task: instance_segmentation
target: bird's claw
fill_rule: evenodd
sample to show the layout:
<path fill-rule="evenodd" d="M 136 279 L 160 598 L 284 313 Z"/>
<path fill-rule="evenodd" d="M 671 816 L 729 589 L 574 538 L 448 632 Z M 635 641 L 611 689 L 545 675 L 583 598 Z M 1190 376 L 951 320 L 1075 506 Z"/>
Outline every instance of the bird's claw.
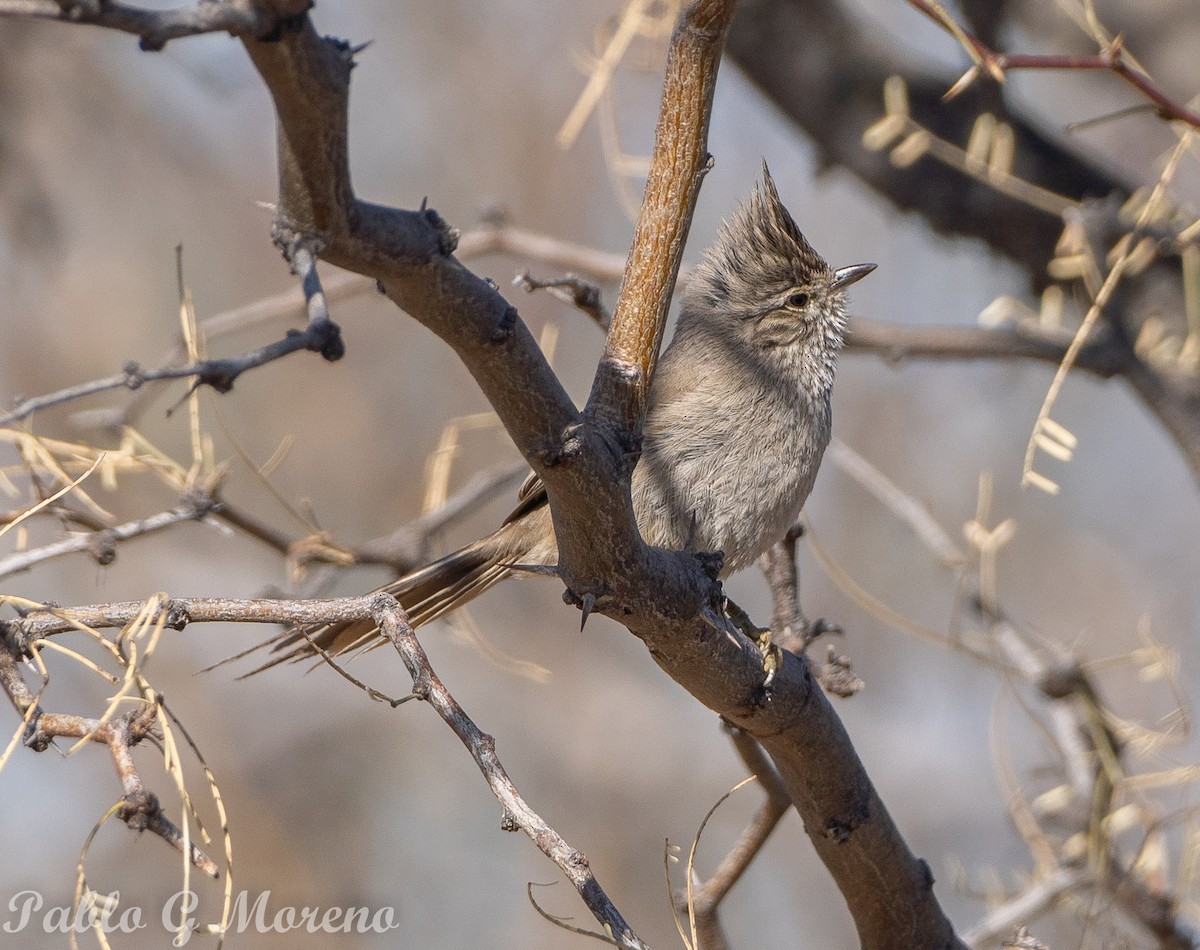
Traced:
<path fill-rule="evenodd" d="M 823 618 L 819 618 L 813 621 L 805 623 L 801 638 L 803 650 L 807 650 L 809 646 L 822 636 L 827 634 L 840 636 L 844 633 L 843 628 L 833 622 L 828 621 Z"/>
<path fill-rule="evenodd" d="M 774 679 L 782 665 L 783 660 L 781 647 L 774 642 L 771 629 L 761 629 L 755 641 L 761 655 L 764 673 L 763 690 L 770 689 Z"/>
<path fill-rule="evenodd" d="M 764 690 L 769 688 L 782 665 L 782 652 L 780 646 L 774 642 L 772 629 L 758 627 L 744 610 L 727 598 L 725 607 L 727 617 L 740 632 L 755 643 L 762 657 L 762 662 L 765 678 L 762 686 Z"/>

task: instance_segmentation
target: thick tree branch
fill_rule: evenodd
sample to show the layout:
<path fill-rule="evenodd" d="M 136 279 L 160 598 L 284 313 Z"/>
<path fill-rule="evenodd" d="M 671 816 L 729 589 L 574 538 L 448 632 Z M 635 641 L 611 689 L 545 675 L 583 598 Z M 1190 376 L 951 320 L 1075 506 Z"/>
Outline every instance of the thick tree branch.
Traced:
<path fill-rule="evenodd" d="M 517 313 L 492 286 L 463 267 L 452 255 L 459 236 L 433 210 L 399 211 L 356 200 L 350 186 L 346 133 L 349 81 L 353 53 L 346 44 L 320 38 L 306 20 L 276 43 L 247 41 L 247 50 L 274 97 L 279 124 L 280 200 L 278 212 L 281 223 L 295 233 L 320 235 L 325 242 L 321 257 L 337 265 L 379 279 L 387 295 L 454 347 L 496 409 L 515 442 L 539 471 L 545 468 L 542 458 L 559 459 L 565 433 L 578 422 L 578 414 Z"/>
<path fill-rule="evenodd" d="M 281 219 L 293 232 L 320 235 L 327 261 L 379 278 L 388 296 L 454 347 L 495 409 L 516 444 L 547 485 L 560 548 L 561 575 L 580 600 L 594 596 L 596 609 L 614 614 L 645 642 L 658 663 L 697 698 L 758 738 L 773 756 L 820 855 L 846 897 L 865 948 L 910 943 L 955 947 L 953 932 L 933 897 L 928 867 L 911 855 L 862 769 L 843 727 L 802 662 L 787 654 L 770 693 L 765 691 L 758 647 L 729 628 L 719 613 L 719 589 L 692 555 L 651 550 L 640 540 L 632 514 L 628 480 L 635 455 L 621 433 L 638 430 L 661 333 L 661 322 L 706 156 L 704 137 L 717 59 L 732 7 L 716 0 L 701 0 L 686 12 L 670 57 L 656 151 L 649 177 L 647 215 L 629 256 L 640 279 L 627 278 L 586 416 L 577 413 L 511 305 L 451 257 L 458 236 L 431 210 L 404 213 L 359 202 L 351 192 L 346 154 L 346 114 L 351 51 L 344 45 L 320 39 L 306 22 L 274 43 L 247 42 L 247 48 L 275 100 L 280 129 Z"/>
<path fill-rule="evenodd" d="M 688 10 L 671 40 L 660 112 L 648 178 L 619 297 L 588 406 L 589 415 L 612 418 L 620 428 L 638 434 L 649 402 L 649 384 L 658 356 L 668 310 L 700 187 L 712 161 L 706 149 L 713 91 L 734 3 L 700 0 Z"/>

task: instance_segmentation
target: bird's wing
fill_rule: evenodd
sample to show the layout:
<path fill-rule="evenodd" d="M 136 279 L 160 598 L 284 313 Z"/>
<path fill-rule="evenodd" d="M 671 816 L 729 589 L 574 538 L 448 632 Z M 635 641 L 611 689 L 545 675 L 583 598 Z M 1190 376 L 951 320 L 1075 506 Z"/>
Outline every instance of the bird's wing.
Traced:
<path fill-rule="evenodd" d="M 506 518 L 503 523 L 508 524 L 522 517 L 526 514 L 545 505 L 548 500 L 545 486 L 540 477 L 536 472 L 531 471 L 518 492 L 518 504 Z"/>

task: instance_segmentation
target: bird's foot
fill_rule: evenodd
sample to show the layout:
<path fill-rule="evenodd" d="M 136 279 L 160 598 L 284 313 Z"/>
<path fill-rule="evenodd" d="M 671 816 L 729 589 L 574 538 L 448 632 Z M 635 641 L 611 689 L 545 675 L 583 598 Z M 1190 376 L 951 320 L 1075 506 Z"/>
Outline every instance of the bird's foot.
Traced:
<path fill-rule="evenodd" d="M 773 639 L 773 635 L 771 629 L 761 629 L 755 641 L 762 658 L 762 662 L 764 673 L 763 690 L 769 689 L 783 662 L 782 649 Z"/>
<path fill-rule="evenodd" d="M 837 624 L 820 617 L 813 621 L 805 621 L 801 634 L 801 652 L 806 651 L 809 646 L 822 636 L 827 634 L 836 635 L 842 635 L 844 630 Z"/>
<path fill-rule="evenodd" d="M 765 678 L 763 684 L 764 689 L 769 688 L 782 665 L 782 652 L 780 646 L 774 642 L 772 629 L 757 626 L 745 611 L 731 600 L 726 600 L 726 613 L 729 619 L 740 632 L 756 644 L 761 655 Z"/>

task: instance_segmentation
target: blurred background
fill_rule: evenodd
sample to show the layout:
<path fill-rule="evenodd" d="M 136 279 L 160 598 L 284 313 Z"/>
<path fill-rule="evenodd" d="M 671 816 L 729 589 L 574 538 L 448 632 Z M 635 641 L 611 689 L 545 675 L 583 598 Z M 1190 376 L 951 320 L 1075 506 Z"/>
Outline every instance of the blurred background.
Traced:
<path fill-rule="evenodd" d="M 275 170 L 271 103 L 238 44 L 223 35 L 173 42 L 160 54 L 139 53 L 135 39 L 100 29 L 0 19 L 0 397 L 5 403 L 113 373 L 129 360 L 155 367 L 179 338 L 176 244 L 200 319 L 290 288 L 294 282 L 269 239 Z M 196 741 L 219 783 L 233 837 L 235 890 L 271 891 L 270 905 L 394 907 L 398 928 L 386 936 L 240 934 L 234 947 L 512 947 L 577 945 L 528 906 L 525 883 L 558 881 L 557 871 L 524 836 L 501 832 L 499 809 L 467 753 L 428 707 L 378 705 L 328 671 L 287 667 L 241 682 L 246 665 L 196 672 L 268 635 L 264 629 L 194 625 L 167 638 L 151 661 L 154 681 Z M 1194 475 L 1164 430 L 1124 384 L 1072 375 L 1054 414 L 1080 438 L 1074 461 L 1040 465 L 1063 489 L 1058 496 L 1020 489 L 1022 454 L 1054 367 L 1015 362 L 886 363 L 874 355 L 847 353 L 834 394 L 835 434 L 921 503 L 964 549 L 961 526 L 974 517 L 981 473 L 993 476 L 992 523 L 1014 518 L 1016 533 L 999 557 L 998 594 L 1007 615 L 1092 662 L 1142 647 L 1141 630 L 1170 647 L 1186 697 L 1200 688 L 1200 511 Z M 353 74 L 351 144 L 355 191 L 375 202 L 415 208 L 423 199 L 464 230 L 497 215 L 522 227 L 623 255 L 633 230 L 621 193 L 642 183 L 616 177 L 600 111 L 566 151 L 554 141 L 620 8 L 503 0 L 468 5 L 324 1 L 313 14 L 318 29 L 367 46 Z M 664 840 L 688 846 L 705 811 L 745 773 L 715 717 L 672 683 L 624 628 L 596 616 L 582 635 L 555 582 L 529 581 L 494 588 L 470 612 L 494 649 L 549 671 L 537 678 L 489 661 L 455 623 L 421 632 L 437 672 L 481 728 L 497 737 L 499 756 L 530 805 L 590 859 L 599 880 L 640 935 L 655 947 L 678 946 L 663 871 Z M 369 293 L 335 306 L 348 354 L 335 365 L 303 353 L 242 376 L 230 394 L 200 399 L 217 458 L 229 462 L 225 496 L 299 538 L 305 530 L 253 472 L 287 444 L 269 479 L 274 493 L 347 545 L 383 535 L 420 513 L 426 463 L 447 421 L 488 409 L 465 370 L 439 341 L 380 297 Z M 985 895 L 1017 886 L 1031 859 L 1009 820 L 996 762 L 1025 784 L 1056 763 L 1000 676 L 964 655 L 885 624 L 828 578 L 801 541 L 802 606 L 846 630 L 838 645 L 867 685 L 837 709 L 911 848 L 931 864 L 944 907 L 964 930 L 986 913 Z M 975 239 L 937 236 L 837 165 L 729 60 L 722 68 L 709 143 L 716 163 L 703 188 L 686 258 L 693 263 L 768 160 L 784 200 L 815 247 L 835 266 L 873 260 L 879 270 L 854 288 L 851 313 L 897 322 L 970 324 L 1001 294 L 1038 308 L 1037 276 Z M 79 554 L 4 580 L 3 592 L 68 605 L 170 595 L 249 597 L 294 586 L 279 554 L 243 534 L 194 523 L 123 545 L 109 567 Z M 80 848 L 119 790 L 106 751 L 94 746 L 69 757 L 17 749 L 0 776 L 0 917 L 19 890 L 37 890 L 49 905 L 71 905 Z M 972 625 L 952 576 L 894 516 L 828 463 L 806 508 L 814 537 L 869 594 L 917 623 L 945 632 Z M 726 904 L 723 918 L 734 945 L 852 947 L 856 937 L 841 900 L 790 814 Z M 160 840 L 106 824 L 87 856 L 89 885 L 145 909 L 149 927 L 114 946 L 164 947 L 159 910 L 181 886 L 180 860 Z M 1104 0 L 1098 14 L 1181 102 L 1196 92 L 1200 9 L 1188 2 Z M 467 262 L 498 281 L 537 335 L 555 327 L 554 364 L 575 399 L 585 399 L 603 338 L 587 318 L 550 296 L 510 287 L 517 272 L 561 276 L 537 261 L 496 255 Z M 1005 94 L 1046 135 L 1141 100 L 1107 73 L 1011 75 Z M 968 63 L 955 41 L 904 3 L 854 2 L 840 8 L 868 43 L 951 83 Z M 1105 123 L 1069 140 L 1086 159 L 1132 185 L 1153 183 L 1175 137 L 1151 115 Z M 661 77 L 663 41 L 636 40 L 612 85 L 613 122 L 629 155 L 649 154 Z M 1032 2 L 1004 4 L 1003 47 L 1038 52 L 1094 50 L 1064 10 Z M 1118 715 L 1153 728 L 1176 707 L 1171 692 L 1126 660 L 1095 667 L 1106 699 Z M 135 425 L 149 441 L 188 464 L 188 413 L 167 414 L 185 386 L 162 385 Z M 96 500 L 123 521 L 172 507 L 174 495 L 148 476 L 122 476 L 115 491 L 92 487 Z M 111 688 L 62 659 L 44 701 L 54 711 L 98 715 Z M 713 869 L 761 799 L 751 785 L 719 810 L 699 848 L 700 872 Z M 451 487 L 483 468 L 519 458 L 500 428 L 464 432 Z M 101 443 L 112 436 L 82 427 L 77 412 L 127 403 L 122 393 L 37 414 L 30 427 L 41 436 Z M 447 550 L 495 527 L 513 500 L 504 494 L 447 529 L 438 546 Z M 409 683 L 399 659 L 381 650 L 352 664 L 352 673 L 397 696 Z M 1181 742 L 1148 750 L 1137 766 L 1152 771 L 1197 761 L 1198 743 L 1179 729 Z M 771 607 L 763 579 L 750 571 L 727 584 L 730 595 L 764 623 Z M 214 340 L 211 355 L 237 354 L 279 337 L 287 321 Z M 383 569 L 349 569 L 317 593 L 361 593 L 390 579 Z M 567 883 L 536 891 L 548 911 L 592 924 Z M 1094 945 L 1065 915 L 1034 929 L 1055 947 Z M 157 752 L 145 747 L 135 757 L 150 788 L 178 808 Z M 1195 204 L 1200 183 L 1194 151 L 1174 183 L 1177 201 Z M 204 921 L 219 916 L 221 887 L 194 878 Z M 1161 799 L 1164 817 L 1177 819 L 1197 798 L 1186 786 Z M 67 937 L 30 929 L 22 947 L 63 947 Z M 62 535 L 53 523 L 31 529 L 30 546 Z M 1175 864 L 1185 843 L 1178 821 L 1170 839 Z M 202 775 L 189 765 L 193 796 L 205 799 Z"/>

